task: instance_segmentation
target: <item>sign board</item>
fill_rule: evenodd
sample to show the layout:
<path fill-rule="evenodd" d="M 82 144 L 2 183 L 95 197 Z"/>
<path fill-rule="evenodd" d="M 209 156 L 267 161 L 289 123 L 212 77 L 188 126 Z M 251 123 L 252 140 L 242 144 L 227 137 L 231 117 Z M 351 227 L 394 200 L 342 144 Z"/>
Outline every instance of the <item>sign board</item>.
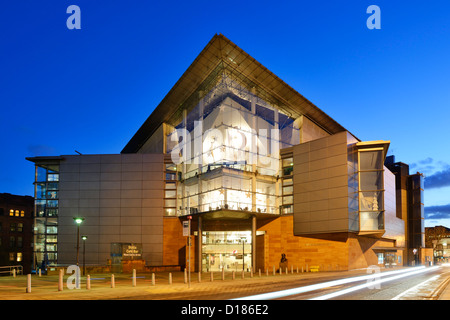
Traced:
<path fill-rule="evenodd" d="M 142 259 L 142 244 L 135 244 L 129 243 L 131 244 L 122 244 L 122 259 L 125 260 L 136 260 Z"/>
<path fill-rule="evenodd" d="M 187 236 L 185 237 L 189 236 L 189 221 L 183 221 L 183 236 Z"/>

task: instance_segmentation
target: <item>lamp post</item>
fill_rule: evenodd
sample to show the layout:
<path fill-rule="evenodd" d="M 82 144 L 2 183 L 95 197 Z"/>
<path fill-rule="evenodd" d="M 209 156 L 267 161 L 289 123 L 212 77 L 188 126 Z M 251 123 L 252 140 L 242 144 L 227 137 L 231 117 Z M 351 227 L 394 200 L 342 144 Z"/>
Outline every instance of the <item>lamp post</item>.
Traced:
<path fill-rule="evenodd" d="M 73 218 L 77 226 L 77 256 L 76 261 L 77 261 L 76 265 L 79 266 L 79 248 L 80 230 L 80 226 L 81 224 L 84 220 L 84 218 L 80 217 L 75 217 Z"/>
<path fill-rule="evenodd" d="M 88 236 L 85 235 L 81 236 L 81 237 L 83 241 L 83 277 L 85 274 L 85 245 L 87 238 L 87 237 Z"/>
<path fill-rule="evenodd" d="M 244 261 L 244 257 L 245 245 L 246 237 L 241 237 L 241 239 L 243 246 L 243 252 L 242 256 L 243 262 L 243 271 L 245 271 L 244 264 L 245 266 Z"/>

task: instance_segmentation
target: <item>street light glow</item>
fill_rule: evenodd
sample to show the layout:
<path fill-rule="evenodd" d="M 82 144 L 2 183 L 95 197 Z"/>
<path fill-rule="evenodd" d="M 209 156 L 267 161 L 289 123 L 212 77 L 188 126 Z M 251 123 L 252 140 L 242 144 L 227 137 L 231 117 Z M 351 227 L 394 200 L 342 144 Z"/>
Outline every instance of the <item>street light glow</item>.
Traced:
<path fill-rule="evenodd" d="M 84 218 L 79 217 L 75 217 L 73 218 L 75 222 L 79 225 L 80 224 L 84 221 Z"/>

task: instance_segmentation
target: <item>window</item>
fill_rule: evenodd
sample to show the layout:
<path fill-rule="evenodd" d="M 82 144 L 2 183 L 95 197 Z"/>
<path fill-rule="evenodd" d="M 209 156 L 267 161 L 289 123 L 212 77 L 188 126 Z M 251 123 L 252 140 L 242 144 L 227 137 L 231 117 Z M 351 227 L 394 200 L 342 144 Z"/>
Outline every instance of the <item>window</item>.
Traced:
<path fill-rule="evenodd" d="M 377 254 L 378 260 L 378 264 L 384 264 L 384 255 L 383 253 L 379 253 Z"/>
<path fill-rule="evenodd" d="M 379 148 L 358 149 L 359 161 L 359 203 L 360 231 L 372 231 L 384 229 L 384 190 L 383 149 Z"/>
<path fill-rule="evenodd" d="M 15 210 L 15 217 L 19 217 L 19 210 Z"/>
<path fill-rule="evenodd" d="M 23 246 L 23 239 L 20 235 L 18 238 L 17 236 L 17 246 L 18 248 L 22 248 Z"/>
<path fill-rule="evenodd" d="M 10 252 L 9 255 L 9 259 L 10 261 L 14 261 L 15 260 L 15 256 L 14 252 Z"/>
<path fill-rule="evenodd" d="M 18 223 L 17 226 L 17 232 L 23 232 L 23 223 Z"/>
<path fill-rule="evenodd" d="M 172 163 L 165 163 L 165 179 L 164 202 L 164 216 L 176 216 L 177 188 L 177 181 L 176 183 L 177 175 L 176 166 Z"/>
<path fill-rule="evenodd" d="M 10 213 L 9 214 L 10 216 L 14 216 L 14 210 L 12 209 L 10 209 Z"/>
<path fill-rule="evenodd" d="M 17 252 L 17 257 L 16 261 L 19 262 L 23 261 L 22 260 L 22 252 Z"/>
<path fill-rule="evenodd" d="M 11 223 L 10 226 L 10 232 L 15 232 L 16 230 L 16 223 Z"/>
<path fill-rule="evenodd" d="M 20 217 L 24 217 L 25 216 L 25 212 L 23 211 L 24 210 L 20 211 Z"/>
<path fill-rule="evenodd" d="M 10 248 L 14 248 L 16 244 L 15 243 L 15 238 L 14 236 L 10 236 L 9 246 Z"/>

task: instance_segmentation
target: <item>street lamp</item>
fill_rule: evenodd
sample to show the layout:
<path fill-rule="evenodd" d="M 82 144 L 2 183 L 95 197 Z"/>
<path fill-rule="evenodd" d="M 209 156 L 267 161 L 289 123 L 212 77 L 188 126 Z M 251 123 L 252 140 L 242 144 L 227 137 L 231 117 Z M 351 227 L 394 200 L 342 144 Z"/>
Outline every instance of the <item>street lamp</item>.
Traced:
<path fill-rule="evenodd" d="M 84 220 L 84 218 L 80 217 L 73 217 L 74 220 L 77 225 L 77 261 L 76 265 L 79 266 L 79 246 L 80 230 L 80 226 L 81 224 Z"/>
<path fill-rule="evenodd" d="M 83 277 L 85 274 L 85 245 L 87 238 L 87 237 L 88 236 L 85 235 L 81 236 L 81 237 L 83 241 Z"/>
<path fill-rule="evenodd" d="M 244 255 L 245 247 L 244 247 L 245 245 L 246 237 L 241 237 L 241 239 L 243 246 L 243 252 L 242 256 L 243 264 L 243 271 L 245 270 L 244 265 Z"/>

